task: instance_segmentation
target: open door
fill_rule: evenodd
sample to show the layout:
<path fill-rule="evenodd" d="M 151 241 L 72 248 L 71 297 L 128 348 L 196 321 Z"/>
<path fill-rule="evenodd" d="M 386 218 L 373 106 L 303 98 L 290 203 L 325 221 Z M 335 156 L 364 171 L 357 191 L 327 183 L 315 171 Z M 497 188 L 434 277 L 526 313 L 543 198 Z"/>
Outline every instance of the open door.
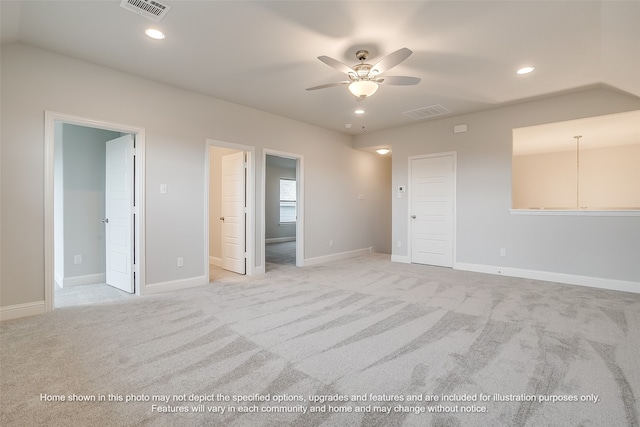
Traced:
<path fill-rule="evenodd" d="M 106 173 L 105 192 L 106 202 L 105 206 L 106 214 L 103 220 L 106 228 L 106 283 L 129 293 L 134 293 L 133 253 L 134 201 L 134 136 L 130 134 L 106 142 Z"/>
<path fill-rule="evenodd" d="M 222 228 L 222 268 L 241 274 L 246 274 L 245 240 L 246 232 L 246 218 L 245 214 L 246 198 L 245 152 L 239 152 L 223 156 L 221 168 L 222 172 L 222 215 L 220 219 L 223 223 Z"/>

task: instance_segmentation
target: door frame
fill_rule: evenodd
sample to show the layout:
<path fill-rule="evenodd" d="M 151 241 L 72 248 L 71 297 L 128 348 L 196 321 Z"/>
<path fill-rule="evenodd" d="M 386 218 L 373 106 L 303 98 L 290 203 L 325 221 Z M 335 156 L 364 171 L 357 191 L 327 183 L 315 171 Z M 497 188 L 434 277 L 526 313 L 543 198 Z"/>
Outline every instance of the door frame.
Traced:
<path fill-rule="evenodd" d="M 408 187 L 407 191 L 408 205 L 407 219 L 408 224 L 407 229 L 407 256 L 410 264 L 413 262 L 412 253 L 412 244 L 413 222 L 410 217 L 412 210 L 412 161 L 422 159 L 440 157 L 452 157 L 453 165 L 453 184 L 452 219 L 452 268 L 456 270 L 457 258 L 457 171 L 457 152 L 453 151 L 451 152 L 446 152 L 429 154 L 412 156 L 408 156 L 408 173 L 407 177 Z"/>
<path fill-rule="evenodd" d="M 251 146 L 206 138 L 205 150 L 204 215 L 205 238 L 204 247 L 204 262 L 205 270 L 204 274 L 207 279 L 207 283 L 210 283 L 210 267 L 209 225 L 210 217 L 209 206 L 210 184 L 210 147 L 216 147 L 228 148 L 244 152 L 248 155 L 246 159 L 247 164 L 246 189 L 246 231 L 245 235 L 246 249 L 246 276 L 252 276 L 260 273 L 260 268 L 255 265 L 256 230 L 255 213 L 255 147 Z"/>
<path fill-rule="evenodd" d="M 262 211 L 260 244 L 262 249 L 261 258 L 262 268 L 266 268 L 265 260 L 266 232 L 265 212 L 266 172 L 266 165 L 267 155 L 275 156 L 289 159 L 296 160 L 296 191 L 297 189 L 296 212 L 297 216 L 296 221 L 296 266 L 300 267 L 304 266 L 304 179 L 304 159 L 302 155 L 298 154 L 268 149 L 263 149 L 262 168 L 262 176 L 261 199 Z"/>
<path fill-rule="evenodd" d="M 45 110 L 45 143 L 44 176 L 45 181 L 44 196 L 44 211 L 45 215 L 44 228 L 45 294 L 45 312 L 53 311 L 54 307 L 55 277 L 54 264 L 54 172 L 55 122 L 132 134 L 135 136 L 135 155 L 134 200 L 135 204 L 134 239 L 135 248 L 134 252 L 135 262 L 132 270 L 135 275 L 134 285 L 136 295 L 143 295 L 145 291 L 145 230 L 144 195 L 145 187 L 144 183 L 145 175 L 145 128 L 67 114 Z"/>

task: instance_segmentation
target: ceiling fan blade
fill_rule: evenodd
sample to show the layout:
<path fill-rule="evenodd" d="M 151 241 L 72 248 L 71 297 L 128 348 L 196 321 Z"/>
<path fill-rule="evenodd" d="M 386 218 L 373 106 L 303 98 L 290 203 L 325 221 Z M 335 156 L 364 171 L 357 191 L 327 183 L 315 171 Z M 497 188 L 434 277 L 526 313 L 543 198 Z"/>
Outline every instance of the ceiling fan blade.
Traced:
<path fill-rule="evenodd" d="M 356 75 L 355 71 L 350 67 L 343 63 L 327 56 L 319 56 L 318 59 L 322 62 L 331 67 L 337 70 L 346 74 Z"/>
<path fill-rule="evenodd" d="M 374 80 L 377 84 L 395 85 L 416 85 L 420 82 L 421 78 L 402 76 L 382 76 Z"/>
<path fill-rule="evenodd" d="M 406 48 L 402 48 L 384 57 L 371 68 L 370 75 L 376 75 L 381 74 L 392 68 L 399 64 L 405 60 L 413 53 L 410 49 Z"/>
<path fill-rule="evenodd" d="M 344 85 L 350 83 L 350 81 L 342 81 L 340 82 L 330 83 L 312 87 L 305 89 L 308 91 L 322 89 L 337 86 Z"/>

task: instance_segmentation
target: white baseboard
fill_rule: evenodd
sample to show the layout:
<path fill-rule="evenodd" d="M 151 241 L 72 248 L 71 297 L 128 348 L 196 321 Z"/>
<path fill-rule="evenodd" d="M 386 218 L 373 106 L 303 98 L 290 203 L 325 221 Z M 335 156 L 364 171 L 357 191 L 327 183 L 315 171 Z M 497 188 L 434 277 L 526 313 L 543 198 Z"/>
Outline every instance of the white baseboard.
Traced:
<path fill-rule="evenodd" d="M 393 255 L 392 253 L 391 257 L 391 261 L 394 262 L 403 263 L 407 263 L 407 264 L 411 263 L 410 258 L 409 256 L 403 255 Z"/>
<path fill-rule="evenodd" d="M 79 276 L 67 277 L 63 279 L 58 284 L 62 287 L 75 286 L 93 284 L 98 284 L 106 282 L 106 273 L 98 273 L 96 274 L 87 275 Z"/>
<path fill-rule="evenodd" d="M 164 282 L 160 282 L 146 285 L 140 295 L 149 295 L 191 288 L 208 284 L 208 280 L 206 276 L 199 276 L 190 278 Z"/>
<path fill-rule="evenodd" d="M 40 301 L 36 302 L 28 303 L 14 305 L 5 307 L 0 307 L 0 321 L 1 321 L 36 315 L 42 314 L 46 312 L 46 306 L 44 301 Z"/>
<path fill-rule="evenodd" d="M 218 257 L 209 256 L 209 264 L 212 265 L 220 267 L 222 266 L 222 259 Z"/>
<path fill-rule="evenodd" d="M 342 252 L 319 257 L 309 258 L 305 259 L 303 265 L 306 266 L 314 265 L 348 258 L 372 253 L 372 246 L 367 248 L 359 249 L 358 250 Z"/>
<path fill-rule="evenodd" d="M 292 236 L 288 237 L 283 237 L 269 238 L 265 238 L 265 244 L 287 242 L 296 241 L 296 236 Z"/>
<path fill-rule="evenodd" d="M 542 271 L 503 267 L 497 266 L 462 263 L 456 263 L 455 269 L 460 270 L 492 274 L 553 282 L 565 284 L 584 286 L 625 292 L 640 293 L 640 282 L 625 281 L 613 279 L 598 278 L 592 277 Z"/>

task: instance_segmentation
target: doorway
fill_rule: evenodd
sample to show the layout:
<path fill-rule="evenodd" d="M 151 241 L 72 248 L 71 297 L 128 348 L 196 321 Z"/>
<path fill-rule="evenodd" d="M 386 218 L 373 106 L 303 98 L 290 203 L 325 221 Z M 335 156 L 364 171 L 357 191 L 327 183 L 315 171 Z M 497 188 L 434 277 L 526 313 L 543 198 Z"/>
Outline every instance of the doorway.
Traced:
<path fill-rule="evenodd" d="M 144 129 L 136 128 L 56 113 L 45 112 L 45 141 L 47 157 L 45 163 L 45 263 L 46 267 L 45 300 L 47 312 L 59 307 L 122 299 L 141 294 L 143 253 L 143 221 L 141 200 L 142 196 Z"/>
<path fill-rule="evenodd" d="M 264 222 L 264 237 L 265 271 L 280 265 L 304 266 L 304 252 L 303 225 L 304 219 L 303 208 L 304 192 L 302 166 L 302 157 L 295 154 L 265 150 L 263 166 Z"/>
<path fill-rule="evenodd" d="M 410 215 L 409 237 L 411 262 L 415 263 L 446 267 L 453 267 L 455 255 L 454 243 L 455 239 L 455 195 L 456 157 L 454 152 L 433 155 L 409 157 L 409 165 L 410 187 L 409 185 Z"/>
<path fill-rule="evenodd" d="M 205 220 L 206 234 L 205 263 L 208 267 L 208 282 L 231 275 L 242 274 L 255 275 L 255 219 L 254 161 L 254 147 L 212 140 L 207 140 L 205 185 L 206 207 Z"/>

